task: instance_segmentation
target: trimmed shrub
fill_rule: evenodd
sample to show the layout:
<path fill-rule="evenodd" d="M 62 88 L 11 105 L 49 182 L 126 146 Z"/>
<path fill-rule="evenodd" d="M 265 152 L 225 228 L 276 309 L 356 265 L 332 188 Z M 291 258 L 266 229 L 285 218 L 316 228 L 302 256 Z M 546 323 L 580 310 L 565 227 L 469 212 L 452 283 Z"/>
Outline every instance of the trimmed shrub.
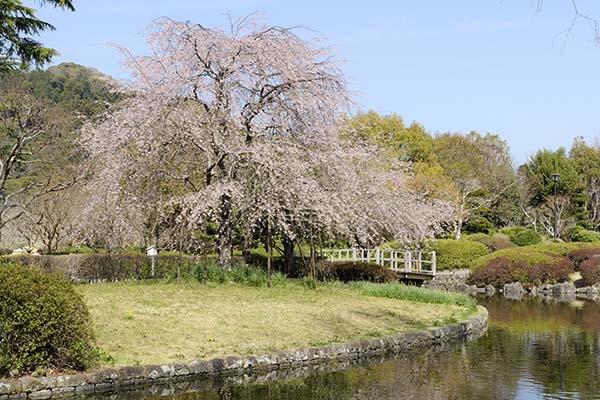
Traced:
<path fill-rule="evenodd" d="M 478 217 L 467 222 L 464 227 L 464 231 L 468 233 L 483 233 L 487 234 L 493 229 L 493 225 L 487 218 L 483 217 Z"/>
<path fill-rule="evenodd" d="M 482 265 L 472 271 L 467 280 L 468 283 L 480 286 L 491 285 L 495 287 L 501 287 L 505 284 L 517 281 L 521 283 L 524 287 L 536 286 L 547 283 L 554 283 L 567 280 L 570 273 L 574 271 L 574 264 L 566 257 L 550 253 L 536 254 L 536 261 L 532 262 L 530 258 L 526 257 L 515 260 L 506 255 L 502 255 L 492 258 Z"/>
<path fill-rule="evenodd" d="M 541 243 L 542 237 L 538 233 L 533 230 L 529 228 L 521 227 L 510 227 L 501 229 L 501 233 L 507 234 L 511 242 L 518 246 L 527 246 L 536 244 Z"/>
<path fill-rule="evenodd" d="M 515 247 L 516 245 L 510 241 L 507 235 L 499 234 L 491 236 L 479 236 L 469 237 L 470 240 L 483 244 L 487 247 L 490 252 L 494 252 L 500 250 Z"/>
<path fill-rule="evenodd" d="M 83 370 L 89 367 L 98 354 L 92 344 L 94 339 L 90 317 L 81 295 L 75 291 L 72 285 L 58 274 L 50 274 L 35 268 L 13 264 L 1 264 L 0 269 L 0 376 L 5 375 L 14 370 L 22 374 L 31 372 L 37 369 Z"/>
<path fill-rule="evenodd" d="M 17 256 L 11 256 L 3 258 L 3 262 L 13 262 L 37 266 L 46 271 L 62 273 L 67 279 L 78 282 L 117 281 L 147 279 L 152 278 L 152 262 L 150 257 L 140 254 L 72 254 L 67 255 Z M 171 278 L 181 275 L 192 275 L 197 264 L 216 264 L 216 258 L 212 257 L 190 256 L 176 256 L 160 255 L 155 257 L 155 273 L 154 278 L 160 279 Z M 239 258 L 233 261 L 241 262 Z"/>
<path fill-rule="evenodd" d="M 589 230 L 579 226 L 576 226 L 568 232 L 569 239 L 573 242 L 591 242 L 600 241 L 600 232 Z"/>
<path fill-rule="evenodd" d="M 431 242 L 431 250 L 436 251 L 437 263 L 437 270 L 443 270 L 469 268 L 472 261 L 489 253 L 488 249 L 485 245 L 470 240 L 460 239 L 462 240 L 443 239 L 439 239 Z"/>
<path fill-rule="evenodd" d="M 324 263 L 324 267 L 318 271 L 318 278 L 322 280 L 337 280 L 342 282 L 359 281 L 367 281 L 380 283 L 393 282 L 398 280 L 394 272 L 384 267 L 374 263 L 354 262 L 349 262 L 328 262 Z"/>
<path fill-rule="evenodd" d="M 579 270 L 581 274 L 582 278 L 582 282 L 584 286 L 591 286 L 600 283 L 600 257 L 596 257 L 585 260 L 581 264 Z"/>

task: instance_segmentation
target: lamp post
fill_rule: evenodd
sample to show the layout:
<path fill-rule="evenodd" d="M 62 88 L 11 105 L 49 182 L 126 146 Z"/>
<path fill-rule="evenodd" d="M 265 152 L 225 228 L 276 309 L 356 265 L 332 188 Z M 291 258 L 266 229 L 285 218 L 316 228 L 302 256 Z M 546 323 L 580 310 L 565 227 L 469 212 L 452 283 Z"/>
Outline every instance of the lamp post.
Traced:
<path fill-rule="evenodd" d="M 554 200 L 553 209 L 554 219 L 553 240 L 555 242 L 557 242 L 558 238 L 558 214 L 557 193 L 557 184 L 559 177 L 559 173 L 555 173 L 551 175 L 551 176 L 554 183 Z"/>

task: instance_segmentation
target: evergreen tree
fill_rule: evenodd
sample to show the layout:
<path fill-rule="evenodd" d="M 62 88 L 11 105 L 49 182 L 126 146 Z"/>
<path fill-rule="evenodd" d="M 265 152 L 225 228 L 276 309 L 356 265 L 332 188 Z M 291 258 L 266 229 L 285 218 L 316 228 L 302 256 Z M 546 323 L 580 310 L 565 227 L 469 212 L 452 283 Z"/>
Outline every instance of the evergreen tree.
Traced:
<path fill-rule="evenodd" d="M 52 57 L 57 55 L 57 51 L 43 45 L 32 37 L 46 30 L 55 30 L 54 26 L 37 18 L 35 9 L 24 5 L 21 0 L 0 0 L 0 73 L 5 73 L 12 70 L 26 68 L 32 65 L 40 66 L 51 61 Z M 73 0 L 39 0 L 39 4 L 49 3 L 57 7 L 74 11 Z"/>

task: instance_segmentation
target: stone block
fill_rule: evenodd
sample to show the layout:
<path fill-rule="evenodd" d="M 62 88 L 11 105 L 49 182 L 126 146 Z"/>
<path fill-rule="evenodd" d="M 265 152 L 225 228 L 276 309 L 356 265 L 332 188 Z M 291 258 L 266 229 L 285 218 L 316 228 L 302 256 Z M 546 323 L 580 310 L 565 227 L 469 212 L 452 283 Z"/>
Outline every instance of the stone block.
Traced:
<path fill-rule="evenodd" d="M 47 399 L 53 396 L 53 394 L 52 390 L 46 389 L 42 390 L 41 390 L 29 393 L 28 398 L 34 400 L 38 400 Z"/>
<path fill-rule="evenodd" d="M 103 393 L 113 391 L 115 387 L 113 383 L 99 383 L 95 384 L 95 392 L 98 393 Z"/>
<path fill-rule="evenodd" d="M 84 385 L 88 383 L 88 378 L 86 374 L 75 374 L 71 375 L 61 375 L 56 378 L 56 388 L 68 387 L 72 387 Z"/>
<path fill-rule="evenodd" d="M 242 360 L 240 357 L 230 356 L 225 358 L 225 368 L 228 370 L 238 370 L 242 368 Z"/>
<path fill-rule="evenodd" d="M 208 361 L 211 366 L 213 371 L 218 372 L 225 370 L 225 360 L 224 360 L 220 358 L 215 358 Z"/>
<path fill-rule="evenodd" d="M 125 366 L 117 369 L 118 380 L 123 381 L 136 380 L 134 379 L 145 377 L 145 368 L 142 366 Z"/>
<path fill-rule="evenodd" d="M 162 377 L 166 376 L 163 371 L 160 365 L 148 365 L 144 367 L 144 374 L 145 378 L 154 380 Z"/>
<path fill-rule="evenodd" d="M 246 369 L 251 369 L 256 367 L 258 363 L 257 362 L 257 358 L 253 356 L 246 356 L 244 359 L 243 364 L 243 368 Z"/>
<path fill-rule="evenodd" d="M 87 383 L 92 383 L 96 384 L 103 383 L 110 383 L 115 382 L 118 378 L 118 372 L 113 369 L 102 369 L 97 371 L 87 374 Z"/>
<path fill-rule="evenodd" d="M 12 379 L 7 379 L 5 380 L 0 380 L 0 395 L 4 395 L 5 394 L 7 395 L 20 392 L 22 391 L 22 384 L 20 380 Z"/>
<path fill-rule="evenodd" d="M 196 374 L 208 374 L 212 372 L 211 366 L 210 365 L 207 361 L 201 360 L 192 360 L 189 364 L 190 369 L 191 373 Z"/>
<path fill-rule="evenodd" d="M 53 397 L 70 397 L 75 395 L 75 387 L 58 387 L 52 390 Z"/>
<path fill-rule="evenodd" d="M 75 393 L 78 395 L 90 394 L 95 392 L 95 385 L 93 384 L 84 384 L 86 385 L 78 386 L 75 389 Z"/>

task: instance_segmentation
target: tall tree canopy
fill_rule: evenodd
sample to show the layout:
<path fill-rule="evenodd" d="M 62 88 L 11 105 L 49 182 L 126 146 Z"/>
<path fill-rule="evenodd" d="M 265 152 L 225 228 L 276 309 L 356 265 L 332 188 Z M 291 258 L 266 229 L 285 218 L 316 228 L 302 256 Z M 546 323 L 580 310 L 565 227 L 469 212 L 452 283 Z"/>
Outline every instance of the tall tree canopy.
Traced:
<path fill-rule="evenodd" d="M 446 174 L 451 178 L 454 184 L 454 232 L 457 239 L 461 236 L 462 225 L 477 211 L 497 204 L 502 197 L 515 183 L 515 178 L 507 143 L 498 136 L 489 134 L 481 135 L 475 131 L 465 135 L 454 133 L 447 133 L 436 136 L 434 140 L 435 146 L 435 153 Z"/>
<path fill-rule="evenodd" d="M 22 0 L 0 0 L 0 74 L 11 70 L 28 67 L 33 64 L 39 66 L 47 63 L 57 54 L 56 50 L 46 47 L 35 39 L 34 36 L 45 30 L 55 30 L 54 26 L 47 22 L 41 20 L 37 17 L 35 9 L 23 5 Z M 50 3 L 54 6 L 73 11 L 75 10 L 72 0 L 38 0 L 40 4 Z"/>

